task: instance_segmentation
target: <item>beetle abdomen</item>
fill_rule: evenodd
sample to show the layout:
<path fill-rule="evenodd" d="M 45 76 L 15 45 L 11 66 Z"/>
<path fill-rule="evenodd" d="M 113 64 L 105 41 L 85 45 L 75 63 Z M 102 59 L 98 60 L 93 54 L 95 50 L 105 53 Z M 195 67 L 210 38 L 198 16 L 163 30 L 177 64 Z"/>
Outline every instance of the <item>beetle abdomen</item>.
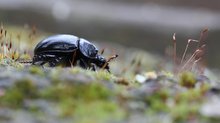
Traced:
<path fill-rule="evenodd" d="M 49 37 L 45 39 L 38 43 L 36 47 L 35 46 L 34 54 L 37 54 L 47 52 L 71 52 L 77 49 L 78 41 L 79 43 L 79 39 L 78 37 L 71 35 L 63 34 L 61 35 L 57 35 Z"/>

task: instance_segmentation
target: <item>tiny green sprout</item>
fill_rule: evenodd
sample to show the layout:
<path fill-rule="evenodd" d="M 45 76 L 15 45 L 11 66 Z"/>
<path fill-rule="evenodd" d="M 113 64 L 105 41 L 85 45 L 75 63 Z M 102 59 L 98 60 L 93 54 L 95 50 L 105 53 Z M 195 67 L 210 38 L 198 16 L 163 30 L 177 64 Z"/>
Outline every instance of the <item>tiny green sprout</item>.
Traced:
<path fill-rule="evenodd" d="M 70 73 L 75 74 L 80 73 L 82 69 L 78 67 L 73 67 L 70 71 Z"/>
<path fill-rule="evenodd" d="M 44 74 L 43 70 L 39 67 L 35 66 L 33 66 L 29 68 L 29 71 L 31 74 L 44 75 Z"/>
<path fill-rule="evenodd" d="M 95 73 L 97 79 L 106 80 L 108 81 L 111 80 L 112 76 L 113 78 L 112 74 L 109 73 L 109 72 L 102 70 L 100 70 Z"/>
<path fill-rule="evenodd" d="M 26 53 L 20 55 L 20 59 L 29 60 L 31 59 L 31 57 L 28 53 L 24 52 Z"/>
<path fill-rule="evenodd" d="M 194 74 L 191 72 L 185 72 L 181 73 L 179 80 L 180 79 L 179 81 L 181 86 L 182 86 L 189 88 L 193 88 L 194 87 L 196 83 L 196 79 Z"/>

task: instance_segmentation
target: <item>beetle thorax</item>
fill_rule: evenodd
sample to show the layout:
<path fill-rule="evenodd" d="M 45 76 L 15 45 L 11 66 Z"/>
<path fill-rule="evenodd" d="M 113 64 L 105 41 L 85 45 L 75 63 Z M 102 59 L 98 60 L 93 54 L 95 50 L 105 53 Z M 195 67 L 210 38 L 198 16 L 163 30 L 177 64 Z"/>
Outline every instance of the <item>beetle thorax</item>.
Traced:
<path fill-rule="evenodd" d="M 81 38 L 79 41 L 79 49 L 82 54 L 83 55 L 88 58 L 93 59 L 95 59 L 97 55 L 98 51 L 98 50 L 93 44 L 86 40 Z"/>

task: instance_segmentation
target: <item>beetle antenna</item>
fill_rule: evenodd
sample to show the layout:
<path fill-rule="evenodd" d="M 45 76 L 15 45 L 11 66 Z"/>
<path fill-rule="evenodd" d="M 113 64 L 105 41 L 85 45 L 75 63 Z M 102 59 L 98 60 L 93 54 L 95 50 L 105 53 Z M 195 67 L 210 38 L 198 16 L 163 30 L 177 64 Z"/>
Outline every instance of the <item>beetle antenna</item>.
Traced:
<path fill-rule="evenodd" d="M 105 50 L 105 48 L 103 48 L 102 50 L 101 48 L 100 54 L 103 55 Z"/>
<path fill-rule="evenodd" d="M 118 57 L 117 53 L 116 55 L 114 55 L 109 58 L 108 58 L 107 62 L 109 62 L 114 59 Z"/>
<path fill-rule="evenodd" d="M 105 69 L 110 73 L 111 73 L 109 69 Z"/>
<path fill-rule="evenodd" d="M 107 66 L 110 61 L 118 57 L 117 53 L 116 55 L 114 55 L 108 58 L 108 59 L 104 65 L 103 64 L 102 69 L 103 69 Z"/>

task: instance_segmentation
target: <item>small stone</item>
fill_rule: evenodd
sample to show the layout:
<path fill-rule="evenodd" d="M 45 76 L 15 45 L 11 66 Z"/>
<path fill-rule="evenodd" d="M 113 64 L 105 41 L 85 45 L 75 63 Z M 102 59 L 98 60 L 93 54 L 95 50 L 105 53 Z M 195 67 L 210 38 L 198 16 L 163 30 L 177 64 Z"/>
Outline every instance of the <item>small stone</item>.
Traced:
<path fill-rule="evenodd" d="M 135 76 L 136 81 L 142 84 L 148 79 L 144 76 L 139 74 L 138 74 Z"/>
<path fill-rule="evenodd" d="M 207 103 L 203 105 L 200 111 L 201 114 L 208 117 L 214 117 L 219 118 L 220 116 L 220 109 L 219 111 L 220 107 L 220 99 L 216 96 L 212 96 L 214 97 L 211 97 Z"/>
<path fill-rule="evenodd" d="M 146 76 L 147 80 L 153 80 L 157 79 L 157 75 L 156 72 L 152 71 L 150 72 L 146 72 L 145 74 L 145 78 Z"/>

